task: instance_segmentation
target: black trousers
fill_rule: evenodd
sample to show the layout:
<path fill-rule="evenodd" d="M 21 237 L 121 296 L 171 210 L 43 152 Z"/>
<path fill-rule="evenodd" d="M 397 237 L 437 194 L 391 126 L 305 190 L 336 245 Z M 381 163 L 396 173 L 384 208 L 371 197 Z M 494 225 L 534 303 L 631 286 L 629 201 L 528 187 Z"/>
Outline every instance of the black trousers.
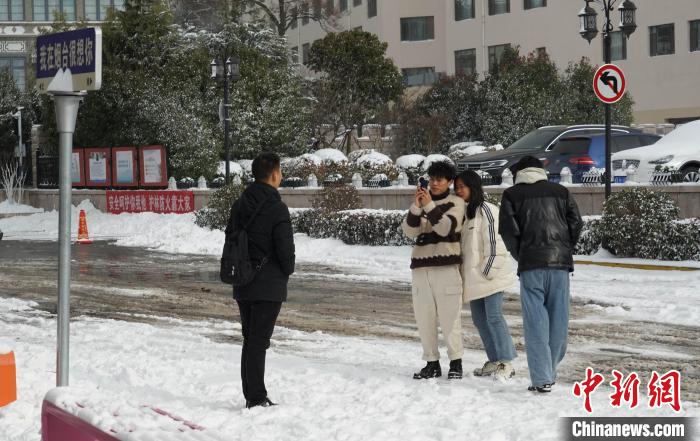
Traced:
<path fill-rule="evenodd" d="M 264 401 L 267 396 L 264 380 L 266 351 L 270 345 L 270 341 L 278 315 L 282 307 L 282 302 L 254 301 L 246 301 L 238 300 L 242 325 L 243 343 L 241 361 L 241 374 L 243 394 L 247 402 L 256 403 Z"/>

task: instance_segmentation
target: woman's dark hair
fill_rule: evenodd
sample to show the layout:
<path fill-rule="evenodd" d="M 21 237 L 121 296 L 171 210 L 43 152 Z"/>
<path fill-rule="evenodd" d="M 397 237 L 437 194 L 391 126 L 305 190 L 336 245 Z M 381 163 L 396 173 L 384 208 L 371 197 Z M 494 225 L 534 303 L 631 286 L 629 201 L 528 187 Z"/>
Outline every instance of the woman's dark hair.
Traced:
<path fill-rule="evenodd" d="M 484 202 L 484 192 L 480 176 L 472 170 L 466 170 L 457 175 L 455 181 L 460 180 L 470 191 L 470 198 L 467 207 L 467 219 L 474 219 L 476 212 Z"/>

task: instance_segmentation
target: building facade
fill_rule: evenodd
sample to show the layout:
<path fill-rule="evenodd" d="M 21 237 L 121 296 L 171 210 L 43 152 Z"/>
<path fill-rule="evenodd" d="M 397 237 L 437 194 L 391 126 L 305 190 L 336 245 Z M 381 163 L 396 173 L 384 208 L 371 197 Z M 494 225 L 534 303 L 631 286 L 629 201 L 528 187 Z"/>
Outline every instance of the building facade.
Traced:
<path fill-rule="evenodd" d="M 482 76 L 493 64 L 497 63 L 506 45 L 519 46 L 521 54 L 543 51 L 562 69 L 586 56 L 594 64 L 603 64 L 603 44 L 600 35 L 589 44 L 579 34 L 578 13 L 585 4 L 584 0 L 321 0 L 309 0 L 307 8 L 333 8 L 338 16 L 336 29 L 341 30 L 362 29 L 375 34 L 388 45 L 388 54 L 402 71 L 407 86 L 423 86 L 431 84 L 441 75 L 453 75 L 457 72 L 475 72 Z M 626 74 L 628 90 L 635 102 L 634 115 L 635 123 L 679 123 L 700 118 L 700 2 L 696 0 L 634 0 L 637 7 L 637 29 L 628 40 L 619 32 L 613 33 L 613 62 L 621 67 Z M 303 65 L 311 45 L 326 34 L 324 27 L 313 21 L 300 19 L 287 33 L 288 44 L 294 58 Z M 602 28 L 603 14 L 598 8 L 598 29 Z M 615 30 L 619 21 L 619 14 L 614 10 L 613 15 Z"/>
<path fill-rule="evenodd" d="M 98 24 L 105 19 L 110 8 L 123 9 L 124 0 L 0 0 L 0 69 L 5 68 L 9 69 L 18 86 L 25 90 L 34 71 L 29 67 L 33 61 L 33 44 L 41 29 L 51 26 L 57 14 L 63 14 L 68 23 L 83 20 L 91 24 Z"/>

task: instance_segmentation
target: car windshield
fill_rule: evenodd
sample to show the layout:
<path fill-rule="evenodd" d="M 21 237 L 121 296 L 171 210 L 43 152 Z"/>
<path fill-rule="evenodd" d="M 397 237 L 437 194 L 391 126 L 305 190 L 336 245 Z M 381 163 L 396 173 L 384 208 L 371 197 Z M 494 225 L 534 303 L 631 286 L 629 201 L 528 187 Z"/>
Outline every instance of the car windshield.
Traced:
<path fill-rule="evenodd" d="M 506 149 L 510 151 L 515 150 L 530 150 L 541 149 L 547 146 L 561 131 L 556 129 L 536 129 L 516 141 Z"/>

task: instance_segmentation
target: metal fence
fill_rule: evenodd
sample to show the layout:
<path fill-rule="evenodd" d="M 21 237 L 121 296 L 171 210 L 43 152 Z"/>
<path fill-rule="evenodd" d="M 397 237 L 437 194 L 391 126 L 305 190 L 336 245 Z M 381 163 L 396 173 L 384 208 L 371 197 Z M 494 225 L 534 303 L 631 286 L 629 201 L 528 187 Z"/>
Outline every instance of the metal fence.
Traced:
<path fill-rule="evenodd" d="M 37 187 L 43 189 L 54 189 L 58 188 L 59 174 L 59 160 L 58 156 L 42 156 L 37 158 Z"/>

